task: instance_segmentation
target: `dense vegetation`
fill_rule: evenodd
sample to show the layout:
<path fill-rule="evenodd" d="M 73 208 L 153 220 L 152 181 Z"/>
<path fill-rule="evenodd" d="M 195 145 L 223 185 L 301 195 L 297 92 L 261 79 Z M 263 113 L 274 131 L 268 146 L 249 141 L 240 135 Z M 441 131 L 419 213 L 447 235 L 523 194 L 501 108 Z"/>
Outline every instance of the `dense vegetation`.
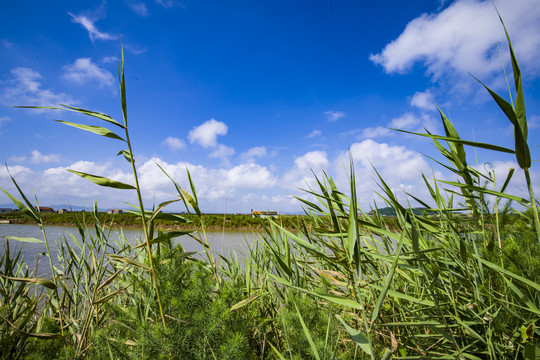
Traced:
<path fill-rule="evenodd" d="M 228 230 L 239 230 L 262 229 L 264 220 L 261 218 L 243 214 L 203 214 L 203 220 L 207 230 L 221 230 L 224 228 Z M 100 223 L 112 227 L 142 227 L 139 215 L 130 213 L 110 214 L 106 212 L 98 212 L 97 216 Z M 76 225 L 76 216 L 84 218 L 85 212 L 70 212 L 68 213 L 42 213 L 41 217 L 45 225 Z M 197 218 L 195 214 L 175 214 L 181 216 L 188 221 L 180 223 L 172 219 L 155 219 L 155 225 L 157 228 L 168 229 L 190 229 L 194 230 Z M 33 220 L 24 216 L 20 210 L 0 214 L 0 219 L 5 219 L 17 224 L 34 224 Z M 302 216 L 292 215 L 279 215 L 276 221 L 282 224 L 288 228 L 293 228 L 299 225 Z M 87 215 L 88 219 L 93 216 Z"/>
<path fill-rule="evenodd" d="M 105 121 L 123 130 L 128 148 L 122 152 L 133 167 L 135 187 L 94 175 L 74 172 L 100 185 L 138 192 L 139 217 L 146 241 L 136 248 L 123 237 L 112 243 L 96 208 L 85 220 L 77 217 L 77 229 L 82 239 L 73 248 L 61 243 L 57 266 L 51 265 L 51 279 L 36 278 L 20 259 L 6 251 L 0 260 L 0 352 L 3 359 L 69 359 L 78 358 L 105 359 L 390 359 L 531 359 L 539 352 L 540 290 L 540 232 L 537 203 L 530 180 L 531 161 L 527 141 L 527 126 L 519 68 L 510 45 L 517 97 L 514 105 L 491 93 L 515 127 L 515 150 L 460 139 L 457 130 L 441 111 L 445 136 L 428 135 L 448 162 L 444 166 L 458 177 L 458 182 L 423 178 L 431 199 L 407 196 L 436 213 L 436 217 L 417 214 L 402 204 L 380 176 L 380 196 L 395 212 L 396 231 L 391 231 L 382 215 L 367 216 L 357 205 L 354 169 L 351 165 L 350 188 L 338 189 L 330 176 L 318 179 L 318 189 L 309 189 L 312 196 L 301 199 L 306 211 L 293 231 L 270 219 L 264 223 L 264 232 L 241 263 L 233 253 L 228 258 L 214 258 L 205 240 L 206 220 L 199 208 L 195 186 L 188 173 L 190 192 L 172 180 L 192 218 L 161 213 L 170 201 L 144 213 L 128 132 L 123 64 L 119 76 L 124 123 L 120 123 L 106 115 L 70 107 L 63 107 Z M 514 170 L 509 173 L 502 187 L 497 187 L 493 174 L 484 174 L 467 164 L 465 145 L 514 154 L 528 184 L 529 200 L 504 192 Z M 195 236 L 206 251 L 206 260 L 196 260 L 179 245 L 172 246 L 172 237 Z M 44 214 L 39 214 L 17 186 L 19 198 L 8 194 L 23 214 L 44 228 Z M 180 224 L 192 223 L 198 231 L 159 230 L 156 221 L 165 217 Z M 109 129 L 77 127 L 111 137 Z M 51 259 L 45 232 L 43 240 L 13 238 L 6 241 L 44 241 Z M 456 215 L 457 211 L 471 213 L 470 218 Z M 95 236 L 88 233 L 86 227 L 95 227 Z"/>

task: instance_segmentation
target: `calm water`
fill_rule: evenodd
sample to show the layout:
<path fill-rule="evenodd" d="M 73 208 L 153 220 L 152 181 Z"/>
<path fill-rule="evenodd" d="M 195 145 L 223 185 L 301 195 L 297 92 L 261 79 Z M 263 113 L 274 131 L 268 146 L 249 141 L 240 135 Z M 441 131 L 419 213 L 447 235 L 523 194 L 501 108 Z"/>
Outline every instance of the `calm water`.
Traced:
<path fill-rule="evenodd" d="M 237 252 L 240 258 L 246 250 L 246 242 L 250 243 L 254 241 L 258 235 L 250 232 L 208 232 L 207 237 L 210 245 L 214 253 L 227 255 L 229 250 Z M 21 248 L 24 261 L 31 269 L 38 268 L 37 276 L 44 276 L 50 274 L 50 268 L 47 257 L 45 256 L 46 250 L 45 243 L 26 243 L 10 240 L 9 245 L 11 255 Z M 27 237 L 32 237 L 43 240 L 43 237 L 39 226 L 34 225 L 0 224 L 0 255 L 6 251 L 6 236 Z M 46 229 L 47 238 L 49 242 L 53 263 L 57 263 L 57 248 L 55 244 L 67 239 L 69 244 L 76 248 L 77 246 L 73 241 L 69 234 L 76 236 L 80 241 L 80 236 L 77 227 L 47 226 Z M 204 252 L 203 246 L 189 236 L 183 236 L 173 240 L 175 243 L 180 241 L 186 252 Z M 142 231 L 130 229 L 122 231 L 131 244 L 136 245 L 142 243 L 144 237 Z M 118 239 L 117 232 L 113 231 L 111 239 Z"/>

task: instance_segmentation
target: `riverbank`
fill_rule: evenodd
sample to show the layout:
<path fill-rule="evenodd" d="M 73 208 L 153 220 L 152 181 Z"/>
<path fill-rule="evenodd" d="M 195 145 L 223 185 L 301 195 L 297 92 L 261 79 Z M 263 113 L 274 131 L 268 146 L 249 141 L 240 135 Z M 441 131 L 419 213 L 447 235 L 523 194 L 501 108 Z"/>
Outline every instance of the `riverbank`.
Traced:
<path fill-rule="evenodd" d="M 255 217 L 249 215 L 227 214 L 204 214 L 203 219 L 206 231 L 258 231 L 263 230 L 266 219 Z M 138 216 L 130 213 L 114 214 L 110 214 L 103 212 L 99 212 L 98 217 L 101 224 L 108 227 L 112 227 L 128 229 L 143 229 Z M 67 213 L 42 213 L 41 216 L 45 225 L 64 226 L 76 226 L 78 221 L 82 223 L 86 221 L 91 221 L 90 213 L 84 212 L 71 212 Z M 200 221 L 195 215 L 187 214 L 173 214 L 185 220 L 185 223 L 168 219 L 154 219 L 156 228 L 166 230 L 193 230 L 200 229 Z M 3 223 L 20 224 L 35 224 L 32 220 L 26 217 L 19 211 L 14 211 L 0 214 L 0 221 L 6 221 Z M 303 215 L 281 215 L 272 219 L 290 229 L 296 228 L 302 224 Z"/>

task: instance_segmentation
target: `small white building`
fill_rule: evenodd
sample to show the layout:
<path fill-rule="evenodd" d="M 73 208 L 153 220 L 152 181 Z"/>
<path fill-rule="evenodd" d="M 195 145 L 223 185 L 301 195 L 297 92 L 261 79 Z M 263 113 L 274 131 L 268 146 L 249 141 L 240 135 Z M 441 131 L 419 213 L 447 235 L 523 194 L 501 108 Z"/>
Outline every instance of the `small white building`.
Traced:
<path fill-rule="evenodd" d="M 251 216 L 254 217 L 262 217 L 260 218 L 269 217 L 278 217 L 278 211 L 256 211 L 252 209 L 251 210 Z"/>
<path fill-rule="evenodd" d="M 109 214 L 122 214 L 123 212 L 123 210 L 119 209 L 111 209 L 106 212 Z"/>

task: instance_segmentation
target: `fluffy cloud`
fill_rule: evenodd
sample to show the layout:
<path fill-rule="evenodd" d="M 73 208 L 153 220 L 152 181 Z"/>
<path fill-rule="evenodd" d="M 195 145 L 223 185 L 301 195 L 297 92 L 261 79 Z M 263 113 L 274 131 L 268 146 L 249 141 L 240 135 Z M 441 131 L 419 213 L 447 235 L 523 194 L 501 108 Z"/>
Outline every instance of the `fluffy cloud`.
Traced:
<path fill-rule="evenodd" d="M 378 185 L 378 180 L 374 170 L 376 169 L 390 188 L 402 202 L 406 201 L 404 191 L 410 191 L 416 196 L 427 199 L 428 194 L 421 181 L 420 172 L 431 173 L 430 167 L 421 154 L 401 146 L 393 146 L 368 139 L 361 142 L 354 143 L 350 148 L 349 152 L 343 152 L 338 155 L 333 163 L 335 178 L 338 187 L 345 189 L 349 186 L 349 170 L 350 156 L 353 160 L 355 168 L 357 193 L 359 202 L 364 208 L 373 204 L 374 200 L 381 202 L 377 197 L 376 192 L 380 192 Z"/>
<path fill-rule="evenodd" d="M 329 110 L 329 111 L 324 112 L 324 114 L 326 118 L 329 122 L 334 122 L 341 118 L 345 117 L 346 115 L 346 113 L 342 111 L 333 111 Z"/>
<path fill-rule="evenodd" d="M 130 9 L 138 15 L 144 17 L 148 16 L 148 9 L 145 3 L 144 2 L 128 1 L 126 3 Z"/>
<path fill-rule="evenodd" d="M 436 106 L 433 99 L 432 94 L 428 91 L 424 91 L 426 92 L 416 92 L 412 97 L 410 101 L 410 105 L 425 111 L 432 111 L 436 110 Z"/>
<path fill-rule="evenodd" d="M 361 134 L 361 138 L 366 139 L 370 139 L 378 137 L 388 136 L 393 134 L 391 130 L 385 127 L 379 126 L 375 127 L 370 127 L 363 129 Z"/>
<path fill-rule="evenodd" d="M 79 24 L 88 31 L 90 39 L 93 43 L 96 39 L 101 40 L 116 40 L 118 36 L 99 31 L 95 25 L 95 21 L 86 16 L 82 15 L 78 16 L 68 12 L 72 19 L 72 22 Z"/>
<path fill-rule="evenodd" d="M 33 150 L 31 153 L 31 162 L 37 164 L 55 162 L 59 162 L 60 160 L 60 156 L 56 154 L 47 154 L 49 155 L 42 154 L 37 150 Z"/>
<path fill-rule="evenodd" d="M 406 113 L 401 116 L 393 119 L 388 123 L 387 127 L 380 126 L 367 128 L 362 131 L 360 138 L 365 139 L 372 139 L 378 137 L 393 136 L 396 132 L 388 128 L 392 128 L 416 132 L 422 132 L 426 129 L 431 132 L 435 132 L 438 128 L 437 124 L 433 118 L 429 115 L 424 113 L 418 115 L 411 113 Z"/>
<path fill-rule="evenodd" d="M 212 118 L 201 125 L 197 127 L 195 127 L 190 131 L 188 137 L 191 144 L 196 143 L 206 148 L 211 147 L 215 147 L 217 144 L 217 136 L 222 135 L 226 135 L 228 130 L 227 125 L 223 122 L 217 121 Z"/>
<path fill-rule="evenodd" d="M 289 195 L 308 196 L 297 188 L 317 188 L 312 171 L 320 176 L 322 167 L 333 177 L 338 188 L 347 195 L 349 187 L 349 164 L 351 155 L 354 162 L 358 197 L 361 207 L 368 210 L 377 195 L 374 191 L 379 191 L 377 177 L 373 169 L 374 166 L 402 203 L 406 203 L 405 190 L 427 201 L 430 197 L 419 175 L 423 171 L 429 178 L 432 171 L 422 155 L 403 146 L 395 146 L 370 140 L 353 143 L 349 151 L 341 151 L 331 158 L 324 151 L 312 151 L 297 157 L 291 167 L 280 176 L 276 170 L 253 162 L 240 164 L 230 168 L 205 166 L 187 163 L 168 163 L 156 157 L 140 163 L 137 168 L 146 206 L 177 198 L 174 185 L 156 164 L 160 165 L 177 183 L 191 192 L 186 170 L 188 169 L 195 184 L 202 211 L 223 211 L 226 201 L 228 211 L 247 212 L 249 208 L 273 209 L 292 211 L 298 210 L 300 204 Z M 9 168 L 11 173 L 26 193 L 35 192 L 41 204 L 48 205 L 66 203 L 76 205 L 90 204 L 94 199 L 98 199 L 100 207 L 121 207 L 124 202 L 137 203 L 134 191 L 121 191 L 100 187 L 67 171 L 66 168 L 103 176 L 126 183 L 133 183 L 133 178 L 127 163 L 99 163 L 87 161 L 79 161 L 68 166 L 52 167 L 40 172 L 18 165 Z M 498 184 L 502 184 L 510 167 L 518 167 L 513 161 L 493 162 L 493 167 L 483 167 L 495 172 Z M 508 188 L 511 193 L 526 197 L 524 177 L 518 170 Z M 0 179 L 8 192 L 16 192 L 5 168 L 0 166 Z M 538 172 L 532 172 L 533 183 L 538 184 Z M 9 202 L 8 198 L 0 193 L 0 203 Z M 181 208 L 177 204 L 168 209 L 177 211 Z M 436 178 L 442 178 L 441 173 L 435 173 Z"/>
<path fill-rule="evenodd" d="M 102 58 L 101 62 L 105 64 L 112 63 L 117 63 L 119 59 L 115 56 L 107 56 Z"/>
<path fill-rule="evenodd" d="M 308 138 L 312 138 L 317 137 L 323 134 L 322 133 L 320 130 L 314 130 L 307 136 L 305 137 Z"/>
<path fill-rule="evenodd" d="M 171 150 L 176 150 L 183 149 L 185 146 L 186 145 L 184 141 L 178 138 L 169 136 L 169 137 L 164 140 L 163 143 L 168 146 Z"/>
<path fill-rule="evenodd" d="M 255 161 L 256 158 L 261 158 L 267 156 L 267 151 L 266 147 L 262 146 L 259 146 L 251 148 L 249 150 L 245 152 L 240 155 L 240 159 L 241 159 L 247 162 L 251 162 Z"/>
<path fill-rule="evenodd" d="M 225 186 L 253 189 L 262 189 L 272 187 L 276 182 L 275 178 L 266 167 L 261 166 L 257 164 L 249 163 L 251 164 L 243 164 L 222 172 L 224 173 Z"/>
<path fill-rule="evenodd" d="M 410 22 L 400 36 L 389 44 L 378 54 L 372 54 L 369 59 L 382 66 L 389 73 L 403 73 L 409 71 L 416 62 L 424 65 L 428 74 L 436 80 L 446 75 L 472 73 L 478 76 L 484 77 L 495 72 L 501 72 L 501 65 L 497 45 L 506 43 L 505 35 L 493 5 L 497 7 L 504 20 L 521 63 L 539 70 L 537 59 L 540 55 L 540 8 L 536 0 L 523 0 L 515 2 L 503 0 L 485 1 L 457 0 L 441 12 L 433 14 L 424 14 Z M 500 48 L 506 52 L 506 45 Z"/>
<path fill-rule="evenodd" d="M 323 168 L 327 168 L 330 164 L 327 153 L 323 151 L 312 151 L 298 157 L 294 161 L 294 166 L 289 171 L 285 173 L 280 183 L 282 187 L 291 190 L 297 188 L 305 188 L 306 186 L 310 186 L 314 184 L 313 171 L 320 174 L 320 172 Z"/>
<path fill-rule="evenodd" d="M 74 104 L 78 103 L 69 95 L 64 93 L 56 93 L 48 89 L 42 89 L 41 78 L 41 74 L 31 69 L 19 67 L 11 70 L 11 74 L 12 78 L 7 81 L 7 86 L 4 87 L 0 93 L 0 102 L 6 105 L 25 105 L 48 106 L 56 106 L 60 103 Z"/>
<path fill-rule="evenodd" d="M 165 8 L 171 8 L 177 5 L 181 7 L 183 7 L 184 6 L 180 3 L 173 0 L 156 0 L 156 3 L 160 5 Z"/>
<path fill-rule="evenodd" d="M 7 168 L 4 166 L 0 167 L 0 179 L 7 180 L 10 178 L 10 175 L 14 177 L 14 178 L 18 178 L 20 176 L 28 175 L 32 173 L 31 169 L 28 168 L 20 165 L 17 165 L 13 166 L 9 166 L 11 167 Z"/>
<path fill-rule="evenodd" d="M 235 151 L 233 148 L 225 145 L 219 144 L 216 149 L 216 150 L 209 154 L 209 158 L 219 158 L 224 159 L 234 155 Z"/>
<path fill-rule="evenodd" d="M 65 72 L 63 76 L 66 80 L 72 81 L 78 84 L 83 84 L 87 82 L 96 82 L 100 88 L 107 87 L 113 88 L 115 81 L 114 76 L 108 71 L 98 66 L 89 58 L 78 58 L 73 64 L 64 66 L 63 68 Z"/>
<path fill-rule="evenodd" d="M 418 178 L 420 171 L 428 172 L 429 166 L 421 154 L 401 146 L 393 146 L 383 143 L 378 143 L 369 139 L 358 143 L 354 143 L 350 149 L 350 153 L 356 163 L 361 165 L 361 167 L 367 169 L 372 166 L 379 170 L 384 174 L 386 178 L 399 179 L 411 179 Z M 348 164 L 348 153 L 343 153 L 338 159 L 338 164 Z"/>

